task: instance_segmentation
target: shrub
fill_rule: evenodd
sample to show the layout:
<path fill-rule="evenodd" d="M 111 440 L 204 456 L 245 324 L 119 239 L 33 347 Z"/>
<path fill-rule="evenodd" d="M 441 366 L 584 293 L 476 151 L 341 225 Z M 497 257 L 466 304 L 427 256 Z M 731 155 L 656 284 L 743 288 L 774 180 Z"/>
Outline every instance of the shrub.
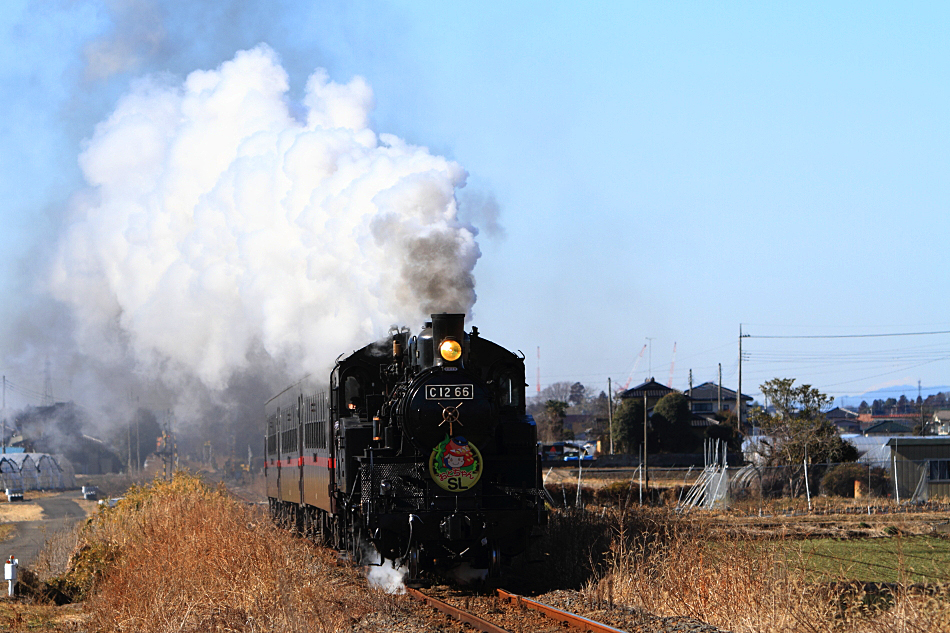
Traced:
<path fill-rule="evenodd" d="M 853 498 L 855 481 L 868 482 L 869 476 L 869 470 L 867 465 L 855 463 L 844 463 L 831 467 L 821 479 L 820 486 L 821 492 L 825 494 Z M 870 472 L 870 494 L 881 494 L 888 479 L 886 471 L 879 467 L 871 467 Z"/>
<path fill-rule="evenodd" d="M 375 608 L 364 591 L 355 591 L 357 571 L 337 566 L 335 554 L 276 528 L 262 512 L 229 496 L 223 488 L 211 488 L 192 475 L 176 474 L 173 481 L 132 488 L 115 508 L 101 509 L 80 528 L 80 546 L 72 556 L 68 572 L 48 583 L 75 597 L 85 596 L 93 619 L 91 629 L 102 631 L 255 631 L 336 631 Z M 372 597 L 377 602 L 388 598 Z"/>

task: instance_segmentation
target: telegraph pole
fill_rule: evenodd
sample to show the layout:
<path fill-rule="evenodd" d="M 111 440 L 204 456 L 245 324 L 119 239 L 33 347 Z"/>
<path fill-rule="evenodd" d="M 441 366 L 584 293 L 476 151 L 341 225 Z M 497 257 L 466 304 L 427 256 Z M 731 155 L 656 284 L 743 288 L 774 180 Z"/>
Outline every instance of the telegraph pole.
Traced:
<path fill-rule="evenodd" d="M 127 469 L 128 474 L 131 478 L 133 472 L 132 461 L 131 429 L 131 419 L 127 425 L 127 454 L 128 452 Z M 133 397 L 131 387 L 129 393 L 129 397 L 130 409 L 132 409 Z"/>
<path fill-rule="evenodd" d="M 541 392 L 540 381 L 540 345 L 537 348 L 537 370 L 536 383 L 537 395 L 540 401 Z"/>
<path fill-rule="evenodd" d="M 45 363 L 44 376 L 44 394 L 42 400 L 42 406 L 52 406 L 54 403 L 52 388 L 51 373 L 51 365 L 48 356 Z"/>
<path fill-rule="evenodd" d="M 738 368 L 738 388 L 736 394 L 736 411 L 738 428 L 741 433 L 742 429 L 741 391 L 742 387 L 742 338 L 750 336 L 747 334 L 743 335 L 741 323 L 740 322 L 739 331 L 739 336 L 738 345 L 739 349 Z"/>
<path fill-rule="evenodd" d="M 649 481 L 647 462 L 647 428 L 648 424 L 647 405 L 647 397 L 646 390 L 644 390 L 644 424 L 643 447 L 643 462 L 642 466 L 644 475 L 644 488 L 648 493 Z"/>
<path fill-rule="evenodd" d="M 652 371 L 652 341 L 656 337 L 645 337 L 649 344 L 649 352 L 648 356 L 649 362 L 648 361 L 649 367 L 649 373 L 648 380 L 653 378 Z"/>
<path fill-rule="evenodd" d="M 718 398 L 718 406 L 717 411 L 722 411 L 722 377 L 721 362 L 718 365 L 718 377 L 719 375 L 718 384 L 717 396 Z"/>
<path fill-rule="evenodd" d="M 608 413 L 609 435 L 609 440 L 610 444 L 609 449 L 611 455 L 614 455 L 614 442 L 612 418 L 612 389 L 611 378 L 608 376 Z"/>

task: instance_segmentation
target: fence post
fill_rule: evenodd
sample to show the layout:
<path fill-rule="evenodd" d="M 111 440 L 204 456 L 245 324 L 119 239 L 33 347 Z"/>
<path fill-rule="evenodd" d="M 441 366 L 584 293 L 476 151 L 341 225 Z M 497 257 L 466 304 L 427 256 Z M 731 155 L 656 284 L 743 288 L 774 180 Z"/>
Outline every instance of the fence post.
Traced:
<path fill-rule="evenodd" d="M 809 513 L 812 509 L 810 494 L 810 489 L 808 476 L 807 463 L 807 459 L 803 461 L 805 479 L 806 489 L 806 494 Z"/>
<path fill-rule="evenodd" d="M 896 501 L 898 505 L 900 504 L 899 487 L 897 467 L 896 460 L 896 454 L 892 459 L 893 476 L 894 480 L 895 494 Z"/>

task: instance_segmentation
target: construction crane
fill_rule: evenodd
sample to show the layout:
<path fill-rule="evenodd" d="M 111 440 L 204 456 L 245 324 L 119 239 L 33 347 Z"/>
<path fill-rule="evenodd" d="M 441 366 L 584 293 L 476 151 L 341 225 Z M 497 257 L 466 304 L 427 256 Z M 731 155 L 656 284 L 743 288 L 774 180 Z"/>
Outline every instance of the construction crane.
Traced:
<path fill-rule="evenodd" d="M 636 373 L 637 369 L 639 365 L 642 360 L 644 353 L 647 349 L 647 344 L 644 344 L 638 355 L 625 383 L 618 391 L 625 391 L 629 388 L 632 381 Z"/>

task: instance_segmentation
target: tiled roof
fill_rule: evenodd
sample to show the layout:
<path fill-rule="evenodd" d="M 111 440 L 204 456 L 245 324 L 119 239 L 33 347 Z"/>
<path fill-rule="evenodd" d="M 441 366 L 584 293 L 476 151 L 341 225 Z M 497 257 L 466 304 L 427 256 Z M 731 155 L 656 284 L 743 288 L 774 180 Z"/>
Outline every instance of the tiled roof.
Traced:
<path fill-rule="evenodd" d="M 712 382 L 705 382 L 688 390 L 688 394 L 692 400 L 707 400 L 714 401 L 718 400 L 719 384 Z M 736 391 L 726 388 L 728 387 L 722 386 L 722 397 L 724 401 L 734 401 L 736 397 Z M 745 401 L 750 401 L 754 399 L 750 396 L 743 394 L 741 398 Z"/>
<path fill-rule="evenodd" d="M 670 393 L 676 392 L 677 390 L 667 387 L 656 382 L 652 377 L 650 380 L 623 392 L 620 397 L 623 398 L 641 398 L 645 396 L 649 398 L 662 397 Z"/>

